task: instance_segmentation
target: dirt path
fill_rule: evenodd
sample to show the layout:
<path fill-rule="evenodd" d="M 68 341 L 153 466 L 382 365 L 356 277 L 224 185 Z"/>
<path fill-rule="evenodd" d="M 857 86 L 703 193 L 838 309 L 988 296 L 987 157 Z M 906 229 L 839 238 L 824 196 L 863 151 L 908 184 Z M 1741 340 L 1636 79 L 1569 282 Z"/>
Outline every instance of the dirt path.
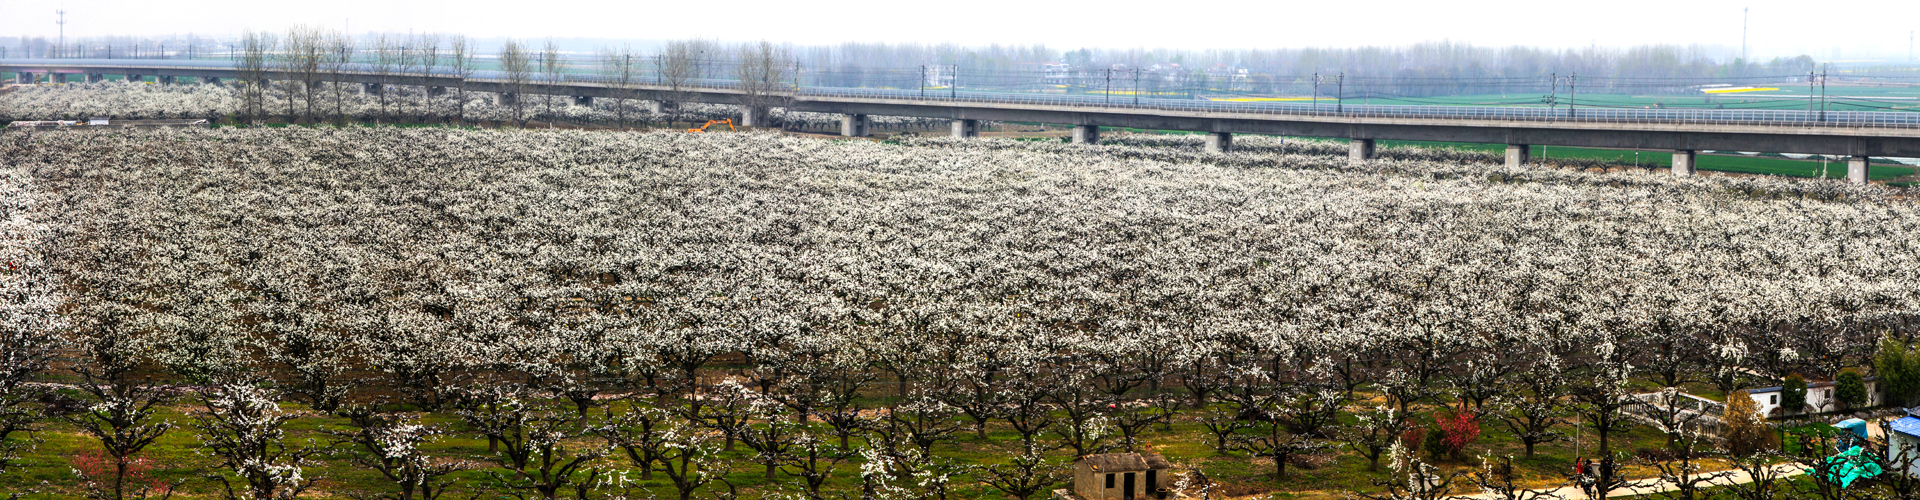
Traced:
<path fill-rule="evenodd" d="M 1678 485 L 1656 478 L 1629 481 L 1626 486 L 1609 493 L 1608 498 L 1634 496 L 1677 490 Z M 1547 495 L 1539 498 L 1586 499 L 1587 495 L 1577 486 L 1566 486 L 1557 488 L 1532 490 L 1531 491 Z M 1733 470 L 1731 475 L 1718 478 L 1707 483 L 1712 486 L 1723 486 L 1750 483 L 1753 479 L 1746 471 Z M 1803 474 L 1804 470 L 1795 464 L 1781 464 L 1771 468 L 1783 479 Z M 1455 497 L 1462 499 L 1493 499 L 1497 497 L 1485 493 Z"/>

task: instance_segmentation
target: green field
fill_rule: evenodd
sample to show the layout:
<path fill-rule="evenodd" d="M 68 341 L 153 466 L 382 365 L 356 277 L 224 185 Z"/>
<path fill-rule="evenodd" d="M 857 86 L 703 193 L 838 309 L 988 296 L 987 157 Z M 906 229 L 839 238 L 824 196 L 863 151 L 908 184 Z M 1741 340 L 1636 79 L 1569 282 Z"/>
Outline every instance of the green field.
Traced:
<path fill-rule="evenodd" d="M 1843 179 L 1847 176 L 1845 161 L 1833 161 L 1824 165 L 1818 160 L 1804 160 L 1773 156 L 1750 156 L 1726 154 L 1702 154 L 1697 157 L 1698 170 L 1797 177 L 1820 177 L 1824 169 L 1826 178 Z M 1664 150 L 1646 150 L 1642 151 L 1568 147 L 1532 146 L 1531 153 L 1534 159 L 1568 158 L 1605 160 L 1618 163 L 1624 166 L 1639 166 L 1653 168 L 1667 168 L 1671 166 L 1671 152 Z M 1879 182 L 1920 175 L 1920 167 L 1876 160 L 1870 170 L 1870 178 Z M 1450 148 L 1504 153 L 1505 145 L 1406 141 L 1380 141 L 1380 146 L 1409 146 Z"/>

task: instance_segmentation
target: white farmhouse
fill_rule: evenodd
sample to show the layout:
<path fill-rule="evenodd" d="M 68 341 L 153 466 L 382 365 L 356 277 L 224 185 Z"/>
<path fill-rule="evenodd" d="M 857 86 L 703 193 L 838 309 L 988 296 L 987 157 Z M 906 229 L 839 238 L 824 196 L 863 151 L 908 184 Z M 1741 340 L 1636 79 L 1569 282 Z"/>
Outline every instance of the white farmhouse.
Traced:
<path fill-rule="evenodd" d="M 1815 413 L 1841 410 L 1840 406 L 1834 395 L 1834 381 L 1809 381 L 1807 389 L 1807 403 Z M 1748 396 L 1753 399 L 1760 413 L 1769 417 L 1775 417 L 1781 414 L 1777 412 L 1781 405 L 1782 386 L 1748 389 Z M 1868 399 L 1867 406 L 1878 406 L 1881 402 L 1881 397 L 1877 389 L 1877 377 L 1865 377 Z"/>

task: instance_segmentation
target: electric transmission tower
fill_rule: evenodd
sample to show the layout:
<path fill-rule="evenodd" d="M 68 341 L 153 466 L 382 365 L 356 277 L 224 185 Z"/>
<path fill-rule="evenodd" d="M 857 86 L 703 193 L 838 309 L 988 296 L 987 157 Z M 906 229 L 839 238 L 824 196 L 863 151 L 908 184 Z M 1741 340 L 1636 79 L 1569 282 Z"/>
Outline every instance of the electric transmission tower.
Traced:
<path fill-rule="evenodd" d="M 64 18 L 64 9 L 56 9 L 57 18 L 56 23 L 59 27 L 59 34 L 58 43 L 56 46 L 56 50 L 55 57 L 61 57 L 61 54 L 64 50 L 64 27 L 65 23 Z"/>

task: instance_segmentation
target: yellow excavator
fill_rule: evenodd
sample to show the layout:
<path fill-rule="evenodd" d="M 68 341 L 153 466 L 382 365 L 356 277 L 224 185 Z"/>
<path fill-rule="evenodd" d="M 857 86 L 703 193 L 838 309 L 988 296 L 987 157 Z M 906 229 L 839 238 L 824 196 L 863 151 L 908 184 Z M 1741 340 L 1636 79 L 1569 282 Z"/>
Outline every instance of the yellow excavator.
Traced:
<path fill-rule="evenodd" d="M 711 120 L 701 127 L 688 129 L 687 132 L 694 133 L 704 133 L 708 128 L 718 124 L 723 124 L 727 125 L 729 131 L 735 130 L 731 119 L 725 119 L 721 120 Z"/>

